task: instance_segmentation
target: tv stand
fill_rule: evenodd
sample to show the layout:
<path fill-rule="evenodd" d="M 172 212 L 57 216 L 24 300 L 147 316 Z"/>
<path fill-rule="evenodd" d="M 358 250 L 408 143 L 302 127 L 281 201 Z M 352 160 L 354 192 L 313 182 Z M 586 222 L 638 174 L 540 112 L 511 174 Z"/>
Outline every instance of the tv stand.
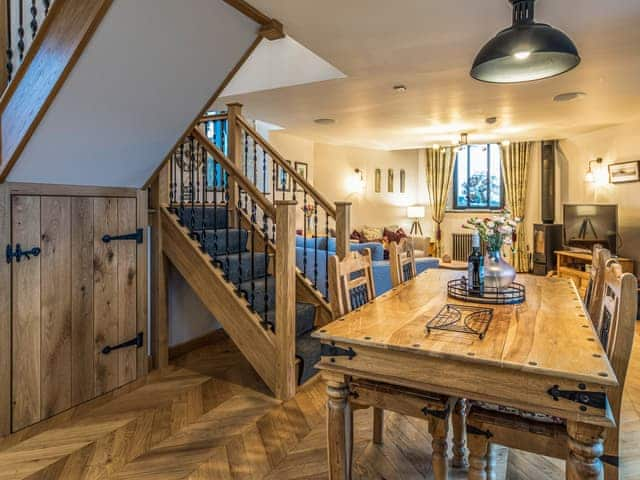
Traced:
<path fill-rule="evenodd" d="M 574 282 L 583 299 L 585 296 L 590 277 L 590 270 L 592 263 L 592 254 L 565 250 L 555 252 L 557 259 L 557 273 L 559 277 L 567 278 L 571 278 Z M 634 273 L 634 264 L 632 260 L 627 258 L 617 257 L 616 259 L 621 266 L 624 272 Z"/>

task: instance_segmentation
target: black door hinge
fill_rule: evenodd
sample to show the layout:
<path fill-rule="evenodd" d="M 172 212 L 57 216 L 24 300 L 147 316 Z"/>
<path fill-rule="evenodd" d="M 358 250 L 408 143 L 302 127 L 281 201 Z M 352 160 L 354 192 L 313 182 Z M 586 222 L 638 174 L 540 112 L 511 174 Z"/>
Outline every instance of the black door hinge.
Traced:
<path fill-rule="evenodd" d="M 448 407 L 446 409 L 442 410 L 432 410 L 425 407 L 420 411 L 426 416 L 432 416 L 441 419 L 446 419 L 448 416 L 450 411 Z"/>
<path fill-rule="evenodd" d="M 556 401 L 560 401 L 560 398 L 581 404 L 580 411 L 586 411 L 587 407 L 602 409 L 606 409 L 607 399 L 606 394 L 602 392 L 594 392 L 586 391 L 586 384 L 579 384 L 578 386 L 579 390 L 560 390 L 558 385 L 555 385 L 546 392 Z"/>
<path fill-rule="evenodd" d="M 38 247 L 34 247 L 27 251 L 22 250 L 20 244 L 16 244 L 14 252 L 12 245 L 7 245 L 6 250 L 6 262 L 10 264 L 15 257 L 16 262 L 20 262 L 22 257 L 25 257 L 28 261 L 32 256 L 36 257 L 41 253 L 41 249 Z"/>
<path fill-rule="evenodd" d="M 605 463 L 611 466 L 618 468 L 619 466 L 619 456 L 607 455 L 602 455 L 600 458 L 601 462 Z"/>
<path fill-rule="evenodd" d="M 334 341 L 329 345 L 325 344 L 321 344 L 321 356 L 327 356 L 331 357 L 346 356 L 351 360 L 356 356 L 356 352 L 350 347 L 348 349 L 344 349 L 336 346 Z M 336 360 L 332 358 L 331 361 L 333 362 Z"/>
<path fill-rule="evenodd" d="M 105 243 L 110 243 L 111 241 L 130 240 L 135 240 L 137 244 L 143 243 L 143 228 L 138 228 L 135 233 L 125 234 L 124 235 L 112 236 L 107 234 L 102 237 L 102 241 Z"/>
<path fill-rule="evenodd" d="M 114 346 L 105 346 L 102 350 L 102 354 L 110 354 L 112 351 L 120 349 L 134 346 L 137 348 L 141 348 L 143 345 L 143 332 L 140 332 L 132 339 L 124 342 Z"/>

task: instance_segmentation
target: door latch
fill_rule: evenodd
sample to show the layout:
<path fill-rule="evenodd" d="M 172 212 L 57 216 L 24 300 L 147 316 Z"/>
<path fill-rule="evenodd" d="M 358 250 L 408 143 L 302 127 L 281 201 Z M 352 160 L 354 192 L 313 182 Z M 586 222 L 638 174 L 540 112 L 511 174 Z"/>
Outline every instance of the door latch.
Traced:
<path fill-rule="evenodd" d="M 105 243 L 109 243 L 113 241 L 128 240 L 135 240 L 137 244 L 143 243 L 143 229 L 139 228 L 133 233 L 120 235 L 116 236 L 112 236 L 107 234 L 102 237 L 102 241 Z"/>
<path fill-rule="evenodd" d="M 114 346 L 105 346 L 102 350 L 102 354 L 106 355 L 111 353 L 112 351 L 120 349 L 134 346 L 137 348 L 141 348 L 143 345 L 143 332 L 139 332 L 133 339 L 126 341 Z"/>
<path fill-rule="evenodd" d="M 16 262 L 20 262 L 22 257 L 24 257 L 28 260 L 33 256 L 37 256 L 41 253 L 41 249 L 38 247 L 34 247 L 29 250 L 23 251 L 20 244 L 16 244 L 14 252 L 12 245 L 7 245 L 6 250 L 6 259 L 7 263 L 12 263 L 14 257 L 16 260 Z"/>

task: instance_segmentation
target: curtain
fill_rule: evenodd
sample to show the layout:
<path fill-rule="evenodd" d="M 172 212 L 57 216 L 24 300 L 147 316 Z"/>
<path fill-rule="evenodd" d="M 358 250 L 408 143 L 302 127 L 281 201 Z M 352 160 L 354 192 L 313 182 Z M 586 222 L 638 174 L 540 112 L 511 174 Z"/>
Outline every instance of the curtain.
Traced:
<path fill-rule="evenodd" d="M 430 148 L 426 150 L 426 172 L 427 186 L 432 212 L 432 219 L 436 225 L 435 252 L 436 257 L 442 256 L 442 235 L 441 224 L 444 219 L 446 205 L 451 185 L 453 170 L 455 159 L 455 149 L 451 148 L 439 149 L 434 149 Z"/>
<path fill-rule="evenodd" d="M 521 223 L 517 226 L 512 263 L 517 272 L 529 272 L 529 265 L 526 237 L 526 228 L 524 222 L 526 211 L 526 201 L 528 177 L 528 166 L 533 146 L 533 142 L 520 142 L 502 146 L 502 166 L 507 206 L 515 217 L 520 217 Z"/>

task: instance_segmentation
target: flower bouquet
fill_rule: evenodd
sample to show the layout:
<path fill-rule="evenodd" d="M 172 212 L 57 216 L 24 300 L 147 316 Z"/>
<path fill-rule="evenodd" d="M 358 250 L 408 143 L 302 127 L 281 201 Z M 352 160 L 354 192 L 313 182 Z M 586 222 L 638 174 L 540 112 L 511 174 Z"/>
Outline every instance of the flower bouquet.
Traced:
<path fill-rule="evenodd" d="M 516 230 L 517 226 L 522 220 L 517 217 L 513 217 L 510 209 L 504 209 L 497 215 L 481 219 L 476 217 L 469 218 L 462 228 L 475 230 L 487 247 L 487 254 L 485 258 L 485 284 L 491 287 L 498 289 L 508 287 L 514 281 L 516 274 L 515 269 L 507 262 L 502 259 L 501 252 L 504 245 L 513 245 L 516 239 Z"/>

